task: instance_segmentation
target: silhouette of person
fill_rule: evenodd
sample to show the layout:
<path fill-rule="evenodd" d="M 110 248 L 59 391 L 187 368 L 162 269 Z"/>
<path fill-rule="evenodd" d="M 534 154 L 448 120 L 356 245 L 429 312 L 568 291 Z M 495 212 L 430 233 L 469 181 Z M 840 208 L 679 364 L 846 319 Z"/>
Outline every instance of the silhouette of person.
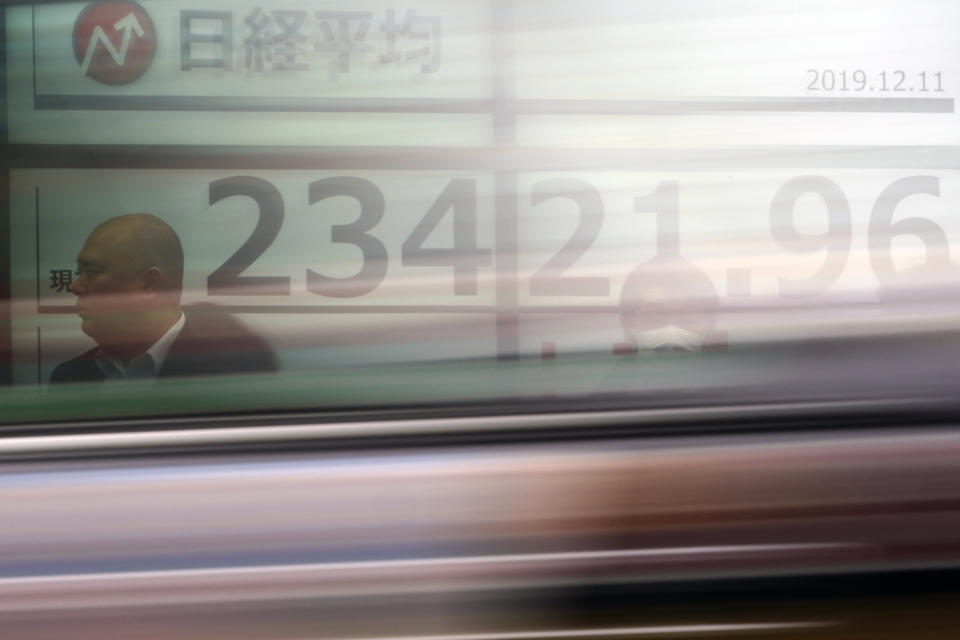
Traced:
<path fill-rule="evenodd" d="M 636 268 L 626 279 L 622 288 L 620 308 L 621 322 L 627 344 L 634 345 L 640 354 L 658 351 L 698 351 L 712 340 L 716 323 L 719 303 L 717 292 L 709 278 L 699 269 L 679 259 L 654 258 Z"/>
<path fill-rule="evenodd" d="M 96 347 L 56 367 L 51 376 L 51 383 L 86 382 L 142 378 L 276 371 L 275 357 L 269 345 L 235 319 L 213 307 L 196 307 L 185 313 L 181 308 L 184 256 L 179 238 L 171 227 L 154 215 L 138 213 L 113 218 L 101 224 L 90 234 L 78 256 L 78 275 L 72 289 L 77 297 L 76 310 L 81 319 L 82 330 L 97 343 Z"/>

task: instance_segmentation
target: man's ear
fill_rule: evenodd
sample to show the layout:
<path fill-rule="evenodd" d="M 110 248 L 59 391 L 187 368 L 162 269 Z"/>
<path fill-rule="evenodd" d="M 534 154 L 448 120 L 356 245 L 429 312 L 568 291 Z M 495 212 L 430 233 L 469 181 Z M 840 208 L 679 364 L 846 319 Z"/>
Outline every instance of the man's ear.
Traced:
<path fill-rule="evenodd" d="M 163 289 L 164 279 L 163 272 L 156 266 L 150 267 L 143 273 L 143 280 L 144 282 L 143 289 L 145 293 L 158 293 Z"/>

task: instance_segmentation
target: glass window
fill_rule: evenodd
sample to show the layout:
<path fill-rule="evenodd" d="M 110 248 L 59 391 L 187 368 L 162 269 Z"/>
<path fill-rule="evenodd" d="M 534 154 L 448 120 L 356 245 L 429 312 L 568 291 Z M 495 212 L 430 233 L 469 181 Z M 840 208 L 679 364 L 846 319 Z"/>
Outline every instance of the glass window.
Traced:
<path fill-rule="evenodd" d="M 520 404 L 541 409 L 659 407 L 780 402 L 872 402 L 882 398 L 952 398 L 960 277 L 951 253 L 960 196 L 957 31 L 960 6 L 950 0 L 891 0 L 872 4 L 733 0 L 665 3 L 466 0 L 191 2 L 3 3 L 3 257 L 4 423 L 141 416 L 418 407 L 495 411 Z"/>

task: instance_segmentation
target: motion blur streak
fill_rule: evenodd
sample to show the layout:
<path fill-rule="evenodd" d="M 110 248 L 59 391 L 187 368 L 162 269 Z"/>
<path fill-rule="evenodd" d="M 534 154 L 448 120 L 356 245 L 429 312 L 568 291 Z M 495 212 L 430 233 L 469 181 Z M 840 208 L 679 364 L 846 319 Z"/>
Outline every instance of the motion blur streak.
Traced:
<path fill-rule="evenodd" d="M 0 455 L 47 454 L 89 451 L 98 452 L 135 447 L 282 443 L 304 439 L 321 440 L 355 436 L 403 435 L 476 431 L 509 431 L 513 430 L 579 427 L 586 423 L 592 427 L 661 425 L 688 422 L 700 419 L 750 419 L 802 417 L 813 412 L 852 412 L 868 410 L 926 408 L 937 399 L 924 399 L 912 402 L 897 400 L 762 403 L 743 405 L 589 412 L 581 411 L 488 417 L 462 417 L 450 419 L 416 420 L 383 420 L 334 423 L 258 426 L 227 428 L 128 431 L 123 433 L 107 433 L 8 437 L 0 440 Z M 167 420 L 137 420 L 136 425 L 145 426 L 168 424 Z M 191 418 L 191 424 L 208 424 L 223 420 L 201 418 Z"/>
<path fill-rule="evenodd" d="M 832 626 L 834 622 L 790 622 L 786 623 L 709 624 L 598 629 L 563 630 L 482 634 L 442 635 L 422 636 L 402 636 L 375 638 L 366 638 L 362 640 L 529 640 L 571 638 L 654 636 L 666 636 L 670 635 L 746 633 L 764 631 L 788 630 Z"/>
<path fill-rule="evenodd" d="M 679 562 L 714 561 L 716 567 L 734 568 L 752 554 L 757 560 L 789 562 L 791 553 L 805 554 L 808 559 L 817 551 L 861 551 L 865 545 L 845 544 L 785 544 L 673 548 L 421 559 L 185 570 L 60 575 L 0 578 L 0 611 L 33 611 L 66 607 L 95 608 L 108 606 L 240 601 L 264 599 L 281 592 L 287 597 L 304 597 L 448 591 L 455 589 L 501 588 L 509 575 L 513 583 L 544 584 L 575 581 L 577 574 L 600 567 L 598 561 L 628 561 L 649 557 L 646 569 L 664 568 L 661 560 L 672 558 L 675 569 Z M 635 570 L 645 567 L 634 561 L 630 566 Z"/>
<path fill-rule="evenodd" d="M 960 566 L 960 434 L 945 428 L 919 426 L 912 429 L 862 429 L 569 439 L 440 444 L 423 434 L 420 441 L 331 441 L 307 438 L 243 443 L 243 449 L 205 449 L 160 438 L 136 451 L 55 448 L 6 459 L 0 486 L 5 521 L 0 533 L 0 625 L 6 638 L 37 640 L 124 638 L 140 640 L 295 640 L 301 638 L 526 638 L 682 635 L 805 638 L 948 638 L 957 626 L 953 592 L 944 595 L 937 577 Z M 905 607 L 924 619 L 928 628 L 906 635 Z M 588 431 L 594 423 L 586 413 L 579 422 Z"/>

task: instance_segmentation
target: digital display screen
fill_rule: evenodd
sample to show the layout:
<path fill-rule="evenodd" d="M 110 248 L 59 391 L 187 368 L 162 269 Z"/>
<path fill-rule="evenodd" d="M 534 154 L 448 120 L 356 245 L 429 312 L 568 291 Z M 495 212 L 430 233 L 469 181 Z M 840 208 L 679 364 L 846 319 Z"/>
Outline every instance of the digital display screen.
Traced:
<path fill-rule="evenodd" d="M 928 289 L 960 283 L 950 247 L 960 231 L 960 129 L 956 107 L 960 6 L 949 1 L 823 2 L 478 2 L 205 2 L 197 4 L 145 0 L 8 6 L 5 11 L 10 200 L 13 378 L 17 384 L 45 384 L 58 363 L 94 345 L 76 318 L 77 255 L 98 223 L 129 213 L 152 213 L 174 228 L 184 249 L 183 305 L 213 304 L 235 315 L 273 345 L 282 371 L 307 371 L 319 366 L 537 358 L 549 362 L 585 352 L 616 358 L 668 346 L 685 351 L 727 350 L 767 340 L 793 340 L 899 330 L 918 312 L 880 304 L 905 288 Z M 953 300 L 943 297 L 922 322 L 947 325 L 956 318 Z"/>

